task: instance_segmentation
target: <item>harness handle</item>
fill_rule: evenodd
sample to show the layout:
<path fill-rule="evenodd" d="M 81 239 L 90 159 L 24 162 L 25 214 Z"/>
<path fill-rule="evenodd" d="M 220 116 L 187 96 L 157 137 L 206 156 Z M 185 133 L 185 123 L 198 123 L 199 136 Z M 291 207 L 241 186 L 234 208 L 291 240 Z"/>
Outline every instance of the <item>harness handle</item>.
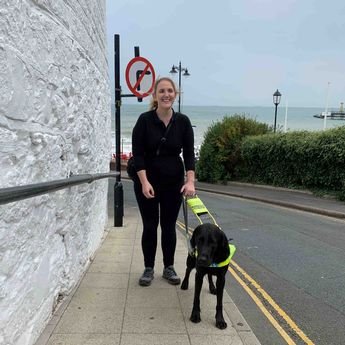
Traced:
<path fill-rule="evenodd" d="M 210 213 L 204 204 L 199 197 L 195 194 L 194 196 L 189 198 L 188 201 L 186 198 L 186 202 L 188 206 L 189 206 L 196 217 L 199 220 L 200 224 L 203 224 L 202 216 L 206 215 L 212 220 L 214 224 L 220 228 L 212 214 Z"/>

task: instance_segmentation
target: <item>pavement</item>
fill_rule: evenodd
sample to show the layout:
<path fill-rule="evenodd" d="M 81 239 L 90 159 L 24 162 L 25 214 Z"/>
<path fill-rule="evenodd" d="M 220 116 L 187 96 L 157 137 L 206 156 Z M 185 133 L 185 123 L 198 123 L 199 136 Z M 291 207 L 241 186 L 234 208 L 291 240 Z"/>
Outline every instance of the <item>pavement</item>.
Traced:
<path fill-rule="evenodd" d="M 312 192 L 305 190 L 294 190 L 285 188 L 275 187 L 264 185 L 258 185 L 246 183 L 232 182 L 228 182 L 226 185 L 222 184 L 212 184 L 196 182 L 196 188 L 197 190 L 209 192 L 214 192 L 231 196 L 267 203 L 299 210 L 336 218 L 345 219 L 345 202 L 340 202 L 329 196 L 323 197 L 316 196 Z"/>
<path fill-rule="evenodd" d="M 215 327 L 215 313 L 216 297 L 210 294 L 205 282 L 201 296 L 202 323 L 194 324 L 189 319 L 193 303 L 194 281 L 194 269 L 190 278 L 190 288 L 186 291 L 181 290 L 179 286 L 172 286 L 162 279 L 163 266 L 160 245 L 158 245 L 154 281 L 150 287 L 142 287 L 138 285 L 138 280 L 143 270 L 143 258 L 141 248 L 141 220 L 137 207 L 129 207 L 125 205 L 124 227 L 113 227 L 113 219 L 109 219 L 102 243 L 77 287 L 62 303 L 41 335 L 35 345 L 173 345 L 207 345 L 212 344 L 223 345 L 260 345 L 260 343 L 226 291 L 224 295 L 224 317 L 229 326 L 224 330 L 220 330 Z M 333 217 L 345 219 L 345 203 L 330 199 L 317 197 L 306 191 L 293 191 L 288 189 L 231 182 L 226 185 L 216 185 L 197 182 L 197 190 L 213 192 L 279 205 Z M 175 265 L 176 270 L 182 279 L 185 269 L 185 261 L 187 252 L 186 241 L 182 234 L 178 231 Z"/>

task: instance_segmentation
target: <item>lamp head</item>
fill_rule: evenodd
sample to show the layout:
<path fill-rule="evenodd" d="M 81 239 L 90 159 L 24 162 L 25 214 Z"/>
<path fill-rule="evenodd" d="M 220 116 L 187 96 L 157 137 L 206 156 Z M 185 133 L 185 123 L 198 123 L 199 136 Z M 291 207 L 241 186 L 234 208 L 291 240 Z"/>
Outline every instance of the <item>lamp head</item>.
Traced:
<path fill-rule="evenodd" d="M 189 74 L 187 67 L 184 71 L 183 76 L 187 76 L 186 77 L 190 76 L 190 72 Z"/>
<path fill-rule="evenodd" d="M 273 95 L 273 102 L 276 106 L 277 105 L 280 103 L 281 96 L 281 94 L 278 90 L 278 88 L 275 93 Z"/>
<path fill-rule="evenodd" d="M 177 67 L 174 65 L 173 65 L 170 72 L 168 73 L 175 74 L 177 73 Z"/>

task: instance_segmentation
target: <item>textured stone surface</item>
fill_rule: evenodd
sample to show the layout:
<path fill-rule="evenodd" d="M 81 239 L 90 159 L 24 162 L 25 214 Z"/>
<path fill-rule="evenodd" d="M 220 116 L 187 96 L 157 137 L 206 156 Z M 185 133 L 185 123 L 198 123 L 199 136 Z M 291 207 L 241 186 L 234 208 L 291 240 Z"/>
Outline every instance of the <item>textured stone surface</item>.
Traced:
<path fill-rule="evenodd" d="M 107 68 L 105 26 L 105 0 L 77 0 L 73 1 L 53 0 L 2 0 L 0 8 L 0 165 L 1 169 L 0 188 L 64 179 L 72 174 L 108 172 L 111 148 L 110 129 L 110 95 Z M 47 323 L 60 298 L 71 291 L 89 264 L 90 259 L 101 241 L 107 220 L 106 207 L 107 181 L 102 180 L 70 188 L 57 192 L 0 206 L 0 344 L 32 345 Z"/>

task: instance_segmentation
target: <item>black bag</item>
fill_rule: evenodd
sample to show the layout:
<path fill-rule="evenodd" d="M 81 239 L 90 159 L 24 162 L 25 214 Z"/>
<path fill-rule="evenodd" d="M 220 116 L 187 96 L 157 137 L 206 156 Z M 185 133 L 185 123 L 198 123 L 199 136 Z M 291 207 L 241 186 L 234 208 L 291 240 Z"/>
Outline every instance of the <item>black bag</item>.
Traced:
<path fill-rule="evenodd" d="M 127 168 L 126 168 L 128 176 L 133 180 L 138 179 L 138 177 L 135 168 L 134 161 L 134 157 L 132 156 L 127 162 Z"/>

